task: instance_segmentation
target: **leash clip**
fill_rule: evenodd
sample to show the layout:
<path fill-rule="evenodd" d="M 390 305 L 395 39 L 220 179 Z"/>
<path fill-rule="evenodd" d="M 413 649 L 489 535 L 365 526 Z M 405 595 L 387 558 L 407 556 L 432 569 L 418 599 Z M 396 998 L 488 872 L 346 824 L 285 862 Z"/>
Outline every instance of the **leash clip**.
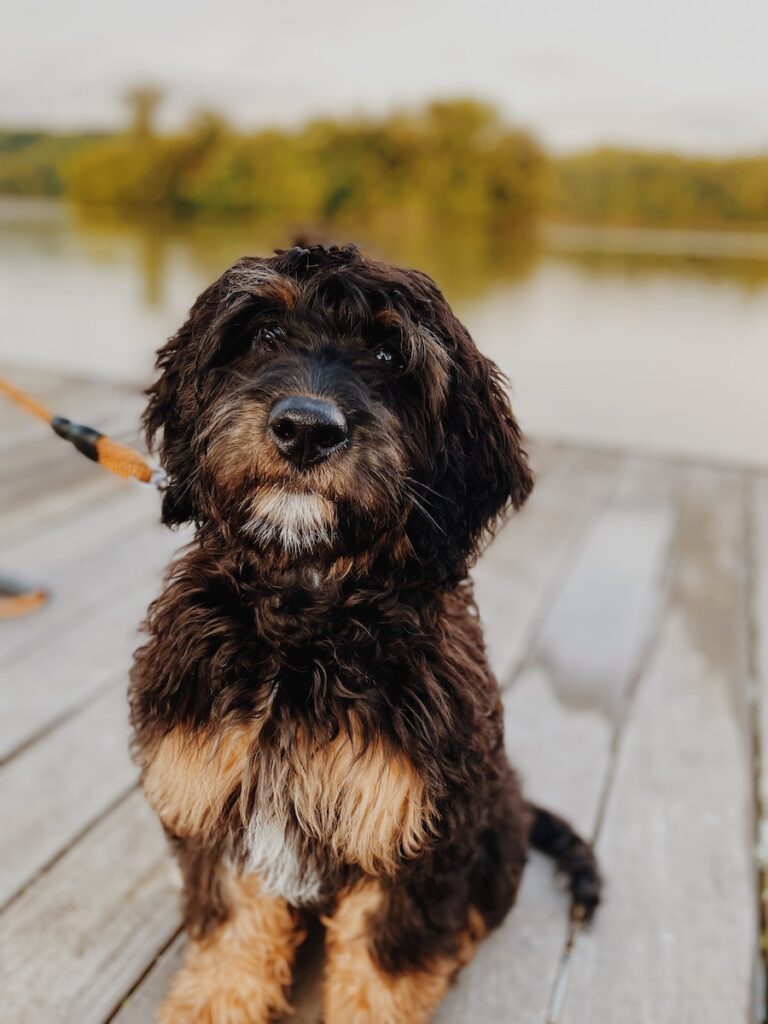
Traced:
<path fill-rule="evenodd" d="M 167 473 L 163 468 L 158 466 L 152 470 L 152 474 L 148 484 L 163 492 L 167 489 L 169 482 Z"/>

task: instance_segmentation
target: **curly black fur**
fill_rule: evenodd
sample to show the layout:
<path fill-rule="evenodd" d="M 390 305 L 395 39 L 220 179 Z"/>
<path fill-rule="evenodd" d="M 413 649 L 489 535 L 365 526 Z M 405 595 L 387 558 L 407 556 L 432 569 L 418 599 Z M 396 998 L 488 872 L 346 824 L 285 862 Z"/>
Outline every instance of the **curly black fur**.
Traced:
<path fill-rule="evenodd" d="M 575 846 L 564 823 L 532 813 L 505 758 L 498 687 L 488 665 L 467 569 L 506 508 L 522 506 L 533 485 L 526 455 L 497 367 L 481 355 L 429 276 L 367 260 L 354 248 L 295 247 L 267 259 L 243 259 L 200 295 L 181 331 L 158 353 L 159 378 L 150 391 L 145 423 L 150 442 L 162 431 L 159 449 L 170 482 L 162 508 L 166 524 L 195 521 L 196 539 L 171 568 L 165 592 L 150 608 L 146 628 L 150 639 L 136 654 L 130 692 L 136 754 L 145 771 L 160 738 L 179 728 L 212 736 L 235 723 L 258 723 L 258 741 L 249 753 L 254 769 L 225 796 L 215 826 L 204 836 L 174 838 L 185 871 L 187 923 L 199 935 L 228 913 L 215 883 L 220 859 L 245 865 L 244 822 L 271 796 L 260 788 L 259 771 L 291 756 L 299 740 L 328 745 L 342 735 L 358 736 L 363 751 L 380 744 L 387 758 L 405 757 L 422 783 L 435 823 L 418 855 L 399 854 L 395 872 L 381 872 L 385 897 L 369 927 L 378 964 L 387 971 L 405 970 L 454 950 L 472 907 L 490 929 L 500 923 L 515 898 L 533 826 L 533 843 L 548 849 L 574 878 L 574 894 L 592 909 L 597 901 L 597 873 L 584 844 Z M 276 401 L 291 392 L 327 396 L 342 410 L 350 427 L 349 446 L 322 464 L 299 469 L 288 464 L 268 441 L 265 419 Z M 289 816 L 285 834 L 302 863 L 319 881 L 311 905 L 326 909 L 366 872 Z M 328 515 L 310 536 L 285 534 L 262 508 L 287 492 L 300 504 L 310 492 L 313 516 Z"/>

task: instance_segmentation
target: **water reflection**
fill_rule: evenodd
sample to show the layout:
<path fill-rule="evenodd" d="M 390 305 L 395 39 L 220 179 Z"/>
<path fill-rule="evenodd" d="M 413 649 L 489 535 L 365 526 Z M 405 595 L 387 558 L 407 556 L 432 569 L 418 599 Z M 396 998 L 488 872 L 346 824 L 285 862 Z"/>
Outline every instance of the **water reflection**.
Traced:
<path fill-rule="evenodd" d="M 768 287 L 768 244 L 763 255 L 749 256 L 738 253 L 726 255 L 721 254 L 630 251 L 607 249 L 586 249 L 560 244 L 545 234 L 542 245 L 548 256 L 571 264 L 590 276 L 622 276 L 636 279 L 657 276 L 719 281 L 728 281 L 746 291 L 757 291 Z"/>
<path fill-rule="evenodd" d="M 71 228 L 98 250 L 100 242 L 108 244 L 119 238 L 139 251 L 145 282 L 145 298 L 148 303 L 161 303 L 168 265 L 182 246 L 201 281 L 207 282 L 241 256 L 270 254 L 275 248 L 290 246 L 297 238 L 336 244 L 353 242 L 366 251 L 388 261 L 424 269 L 436 279 L 453 303 L 476 298 L 498 282 L 522 279 L 533 270 L 540 248 L 537 239 L 529 233 L 514 237 L 460 230 L 454 227 L 438 233 L 402 230 L 382 226 L 360 232 L 337 230 L 333 232 L 275 223 L 220 222 L 165 220 L 130 222 L 91 216 L 78 212 L 71 215 Z"/>
<path fill-rule="evenodd" d="M 383 258 L 425 269 L 435 277 L 486 351 L 497 360 L 512 379 L 519 414 L 530 432 L 550 437 L 763 463 L 767 460 L 768 414 L 761 383 L 768 375 L 768 240 L 765 236 L 657 235 L 646 232 L 589 233 L 581 229 L 545 228 L 536 239 L 456 231 L 415 232 L 393 225 L 361 233 L 351 239 Z M 144 383 L 150 377 L 154 349 L 177 327 L 196 294 L 226 266 L 244 254 L 263 254 L 301 234 L 300 225 L 155 221 L 141 224 L 85 218 L 54 202 L 0 201 L 0 363 L 30 365 Z"/>
<path fill-rule="evenodd" d="M 382 226 L 355 231 L 311 229 L 278 223 L 182 221 L 167 219 L 128 222 L 51 204 L 53 221 L 66 230 L 78 232 L 96 258 L 107 258 L 110 247 L 120 238 L 138 252 L 145 283 L 145 300 L 150 304 L 162 302 L 166 266 L 179 246 L 186 249 L 203 282 L 211 279 L 243 254 L 266 254 L 304 238 L 338 244 L 351 241 L 383 259 L 424 269 L 432 275 L 454 303 L 479 298 L 501 281 L 519 281 L 528 276 L 542 257 L 568 262 L 588 274 L 639 277 L 657 275 L 730 280 L 750 290 L 768 286 L 768 236 L 758 233 L 659 231 L 643 229 L 593 229 L 551 224 L 518 235 L 485 233 L 450 226 L 438 232 Z M 36 225 L 42 229 L 45 220 L 38 211 Z"/>

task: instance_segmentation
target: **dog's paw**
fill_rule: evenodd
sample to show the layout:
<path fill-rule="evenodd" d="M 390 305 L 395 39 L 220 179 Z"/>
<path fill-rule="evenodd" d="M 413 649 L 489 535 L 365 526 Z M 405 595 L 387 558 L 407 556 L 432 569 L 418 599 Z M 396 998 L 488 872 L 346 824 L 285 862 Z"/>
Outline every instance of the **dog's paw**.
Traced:
<path fill-rule="evenodd" d="M 274 999 L 270 999 L 256 979 L 240 976 L 236 985 L 229 987 L 224 984 L 202 987 L 198 978 L 177 977 L 171 991 L 159 1009 L 156 1018 L 157 1024 L 267 1024 L 275 1019 L 276 1014 L 290 1013 L 290 1007 L 281 1000 L 282 1005 L 276 1007 Z"/>

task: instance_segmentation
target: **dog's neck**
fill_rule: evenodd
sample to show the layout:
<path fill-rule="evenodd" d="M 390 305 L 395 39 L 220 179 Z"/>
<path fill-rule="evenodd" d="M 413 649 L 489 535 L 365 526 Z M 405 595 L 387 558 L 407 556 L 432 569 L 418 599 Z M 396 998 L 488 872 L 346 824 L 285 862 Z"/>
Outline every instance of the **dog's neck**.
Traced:
<path fill-rule="evenodd" d="M 243 603 L 250 605 L 268 604 L 272 609 L 287 602 L 320 612 L 324 609 L 328 611 L 345 604 L 376 603 L 382 600 L 401 600 L 410 605 L 433 601 L 441 589 L 428 579 L 421 564 L 416 560 L 404 532 L 396 537 L 389 535 L 367 549 L 358 553 L 332 555 L 322 552 L 299 559 L 275 549 L 265 551 L 223 533 L 215 526 L 198 527 L 193 545 L 209 565 L 213 573 L 225 575 Z"/>

